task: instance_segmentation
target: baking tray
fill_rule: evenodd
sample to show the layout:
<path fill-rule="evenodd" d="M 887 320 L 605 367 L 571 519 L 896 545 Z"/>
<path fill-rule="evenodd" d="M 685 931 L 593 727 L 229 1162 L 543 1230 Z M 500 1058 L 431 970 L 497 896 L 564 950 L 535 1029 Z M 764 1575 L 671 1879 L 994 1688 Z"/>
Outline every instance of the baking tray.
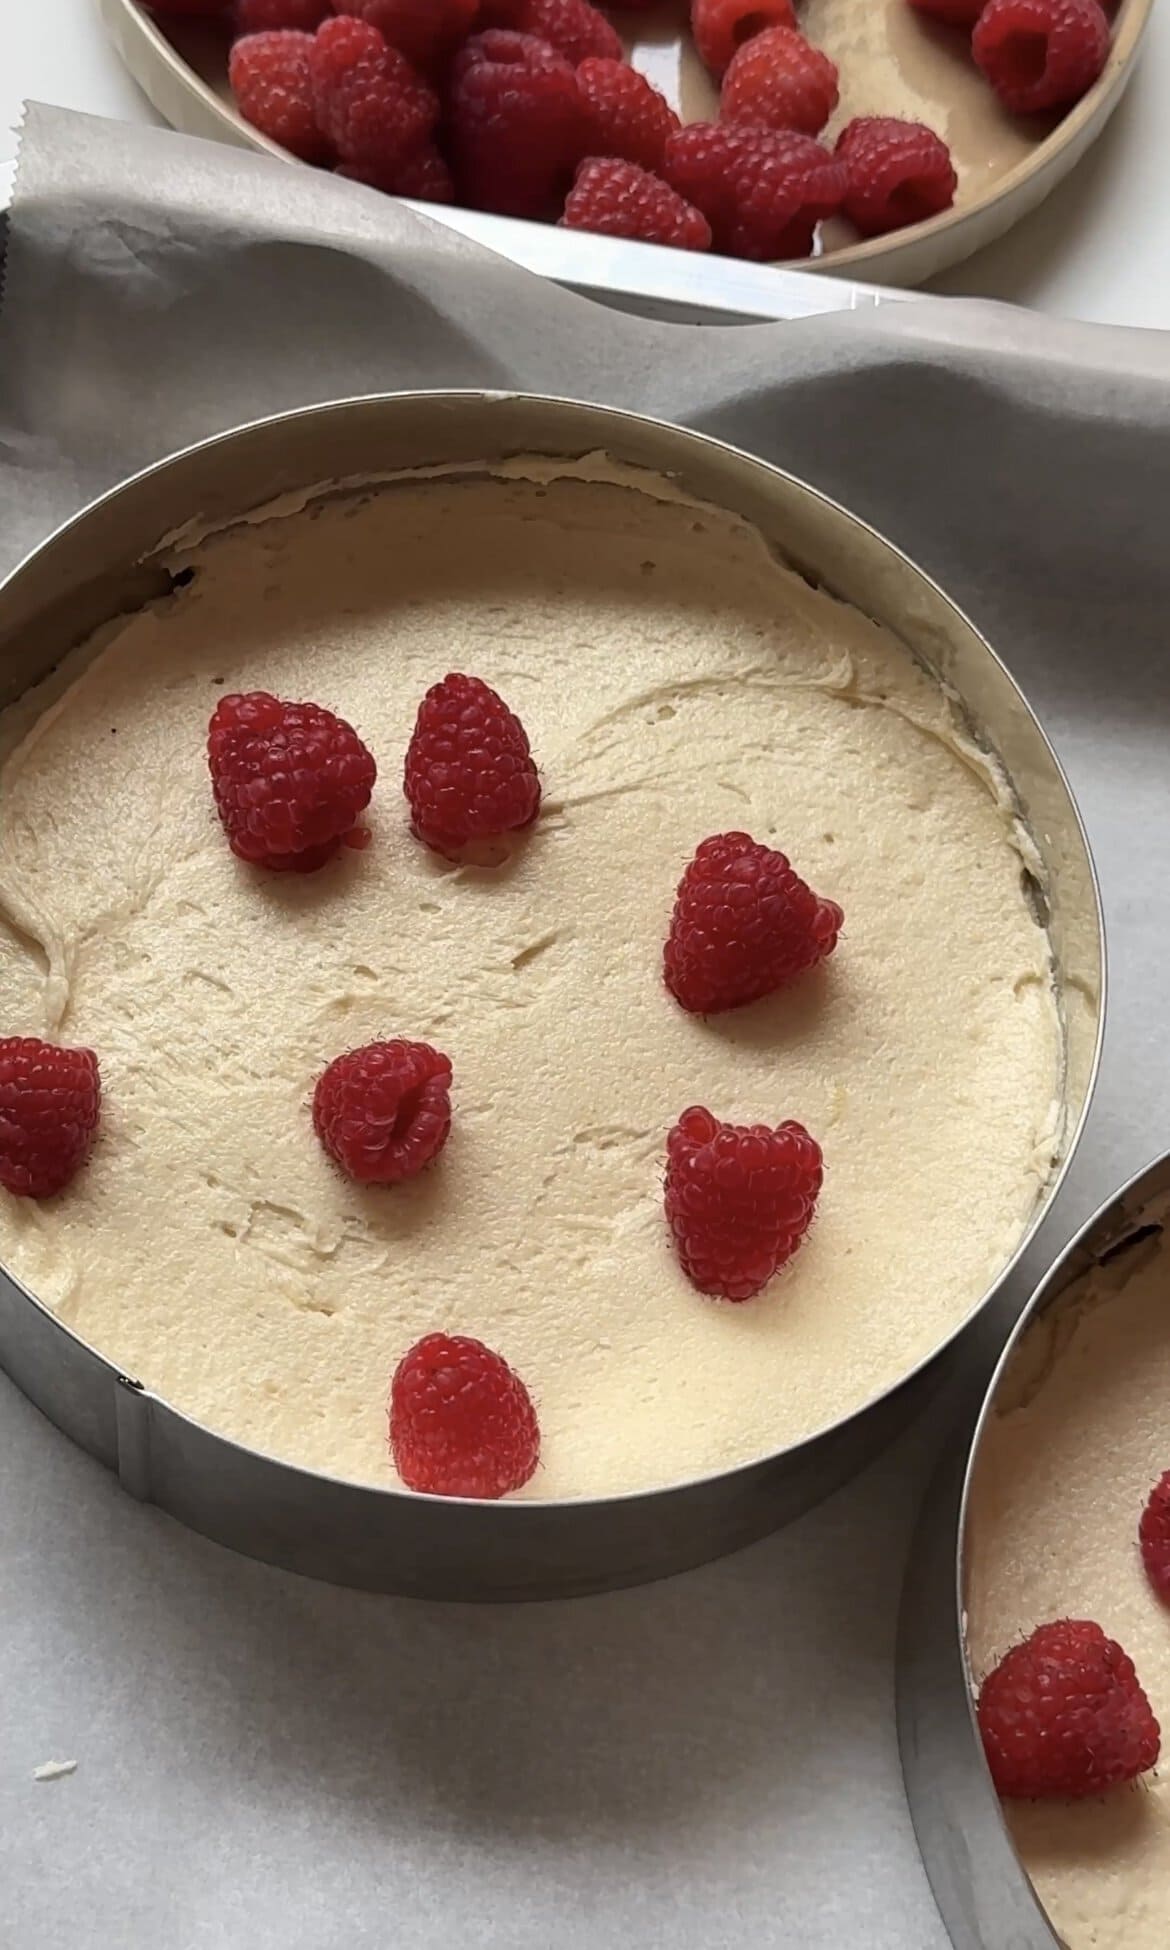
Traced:
<path fill-rule="evenodd" d="M 1095 1079 L 1104 1016 L 1102 926 L 1097 888 L 1084 832 L 1058 762 L 1015 684 L 989 647 L 935 585 L 873 530 L 800 481 L 717 440 L 613 409 L 529 396 L 465 393 L 388 395 L 293 412 L 211 440 L 140 474 L 64 526 L 0 587 L 0 664 L 14 697 L 103 622 L 169 590 L 169 572 L 151 551 L 196 513 L 213 523 L 231 519 L 292 490 L 434 463 L 478 465 L 519 452 L 574 457 L 601 449 L 621 463 L 669 474 L 691 493 L 752 522 L 798 571 L 894 629 L 958 697 L 1004 763 L 1039 851 L 1037 898 L 1046 902 L 1060 987 L 1082 999 L 1066 1020 L 1065 1114 L 1059 1165 L 1033 1217 L 1029 1237 L 1054 1197 L 1079 1136 Z M 95 1351 L 7 1275 L 0 1275 L 0 1362 L 48 1417 L 119 1475 L 125 1487 L 224 1544 L 307 1574 L 374 1589 L 473 1599 L 563 1596 L 665 1576 L 743 1545 L 801 1513 L 855 1473 L 904 1424 L 980 1312 L 883 1397 L 809 1440 L 737 1469 L 652 1492 L 592 1500 L 476 1504 L 339 1481 L 238 1446 L 182 1415 Z M 992 1284 L 986 1305 L 1012 1273 L 1010 1264 Z"/>
<path fill-rule="evenodd" d="M 962 179 L 957 209 L 889 237 L 857 241 L 841 225 L 829 225 L 817 270 L 852 283 L 851 303 L 875 303 L 872 285 L 915 286 L 993 242 L 1047 198 L 1099 136 L 1130 81 L 1154 0 L 1123 0 L 1115 16 L 1112 54 L 1099 82 L 1063 120 L 1010 118 L 997 104 L 956 32 L 922 20 L 901 0 L 804 0 L 801 18 L 810 37 L 841 54 L 843 99 L 832 126 L 859 112 L 918 114 L 950 139 Z M 776 292 L 774 267 L 574 234 L 552 226 L 420 204 L 425 213 L 560 283 L 659 316 L 773 318 L 797 315 Z M 165 120 L 178 129 L 287 157 L 286 153 L 237 115 L 227 90 L 224 35 L 203 23 L 154 20 L 136 0 L 96 0 L 102 20 L 127 69 Z M 694 120 L 713 112 L 711 83 L 678 33 L 678 8 L 672 2 L 641 21 L 633 58 Z"/>
<path fill-rule="evenodd" d="M 1030 1326 L 1101 1262 L 1147 1234 L 1152 1210 L 1165 1211 L 1170 1189 L 1169 1154 L 1140 1173 L 1092 1217 L 1055 1263 L 1018 1321 L 980 1405 L 970 1399 L 955 1426 L 975 1430 L 969 1444 L 961 1438 L 930 1489 L 909 1558 L 899 1626 L 897 1683 L 898 1732 L 903 1772 L 917 1838 L 935 1897 L 955 1950 L 1064 1950 L 1015 1848 L 985 1761 L 974 1710 L 975 1685 L 966 1649 L 967 1524 L 979 1447 L 1020 1343 Z"/>

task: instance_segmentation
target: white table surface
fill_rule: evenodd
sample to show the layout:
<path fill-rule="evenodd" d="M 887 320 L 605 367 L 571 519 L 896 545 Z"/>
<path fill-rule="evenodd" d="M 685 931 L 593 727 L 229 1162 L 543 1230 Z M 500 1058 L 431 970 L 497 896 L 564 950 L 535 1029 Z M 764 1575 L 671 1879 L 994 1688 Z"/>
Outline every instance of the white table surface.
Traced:
<path fill-rule="evenodd" d="M 1000 243 L 937 281 L 939 290 L 1004 298 L 1067 317 L 1151 327 L 1170 326 L 1170 283 L 1163 268 L 1170 259 L 1170 114 L 1170 5 L 1155 9 L 1138 76 L 1101 142 L 1043 208 Z M 142 121 L 158 119 L 107 45 L 90 0 L 14 0 L 6 7 L 4 54 L 0 66 L 0 164 L 15 155 L 21 102 L 29 97 L 110 116 Z"/>

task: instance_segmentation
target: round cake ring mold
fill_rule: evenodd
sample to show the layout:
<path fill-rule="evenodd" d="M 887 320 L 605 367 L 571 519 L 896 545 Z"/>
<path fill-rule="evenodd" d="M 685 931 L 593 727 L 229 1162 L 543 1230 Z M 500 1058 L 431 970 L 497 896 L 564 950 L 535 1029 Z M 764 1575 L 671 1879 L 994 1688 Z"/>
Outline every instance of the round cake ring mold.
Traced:
<path fill-rule="evenodd" d="M 981 1402 L 971 1444 L 943 1462 L 928 1493 L 908 1561 L 898 1638 L 897 1671 L 898 1733 L 904 1779 L 916 1835 L 935 1897 L 955 1950 L 1066 1950 L 1038 1897 L 1010 1835 L 984 1756 L 975 1716 L 976 1689 L 966 1639 L 971 1503 L 983 1442 L 1011 1380 L 1020 1343 L 1039 1319 L 1060 1305 L 1087 1275 L 1143 1243 L 1155 1228 L 1163 1232 L 1170 1199 L 1169 1152 L 1141 1171 L 1096 1212 L 1053 1264 L 1019 1318 Z"/>
<path fill-rule="evenodd" d="M 1063 1012 L 1062 1125 L 1055 1167 L 1017 1251 L 964 1324 L 882 1396 L 804 1441 L 723 1472 L 611 1498 L 485 1503 L 431 1497 L 329 1477 L 242 1446 L 186 1416 L 95 1350 L 9 1274 L 0 1269 L 0 1365 L 52 1422 L 118 1475 L 125 1489 L 227 1547 L 304 1574 L 372 1590 L 465 1600 L 555 1598 L 615 1588 L 673 1574 L 750 1543 L 798 1516 L 852 1477 L 904 1426 L 1008 1275 L 1058 1189 L 1079 1137 L 1096 1078 L 1104 1021 L 1105 955 L 1100 896 L 1085 831 L 1062 769 L 1034 715 L 998 656 L 936 584 L 876 531 L 802 481 L 716 439 L 645 417 L 568 399 L 472 391 L 388 394 L 328 403 L 257 421 L 185 449 L 118 486 L 57 530 L 0 585 L 0 707 L 15 700 L 103 624 L 169 592 L 168 556 L 178 532 L 226 525 L 290 494 L 433 467 L 479 470 L 522 454 L 575 461 L 600 452 L 616 463 L 668 477 L 687 493 L 752 524 L 785 564 L 889 628 L 940 678 L 978 738 L 1000 759 L 1037 853 L 1033 889 L 1049 924 L 1058 996 L 1075 993 L 1078 1006 Z"/>

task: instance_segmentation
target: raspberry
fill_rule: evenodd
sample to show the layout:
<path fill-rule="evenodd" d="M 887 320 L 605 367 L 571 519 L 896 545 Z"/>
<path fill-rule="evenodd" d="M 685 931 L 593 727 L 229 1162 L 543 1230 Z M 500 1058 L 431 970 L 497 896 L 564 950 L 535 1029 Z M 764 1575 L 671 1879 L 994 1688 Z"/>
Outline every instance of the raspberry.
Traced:
<path fill-rule="evenodd" d="M 42 1200 L 65 1189 L 91 1150 L 100 1110 L 100 1081 L 97 1059 L 92 1050 L 60 1047 L 36 1038 L 0 1037 L 0 1183 L 11 1193 Z"/>
<path fill-rule="evenodd" d="M 216 804 L 233 852 L 243 860 L 275 870 L 313 871 L 325 864 L 343 844 L 361 848 L 370 836 L 354 823 L 370 801 L 376 777 L 375 761 L 350 724 L 313 703 L 289 703 L 259 692 L 222 697 L 210 721 L 207 754 Z"/>
<path fill-rule="evenodd" d="M 911 7 L 918 11 L 949 24 L 960 26 L 973 26 L 987 0 L 907 0 Z"/>
<path fill-rule="evenodd" d="M 985 1753 L 996 1790 L 1003 1798 L 1078 1798 L 1097 1795 L 1113 1785 L 1134 1779 L 1154 1766 L 1159 1758 L 1160 1730 L 1128 1655 L 1093 1622 L 1064 1620 L 1039 1626 L 1026 1641 L 1012 1648 L 983 1682 L 978 1701 L 978 1717 Z"/>
<path fill-rule="evenodd" d="M 409 1489 L 430 1494 L 493 1500 L 522 1487 L 534 1473 L 539 1459 L 540 1437 L 535 1409 L 523 1382 L 501 1357 L 474 1338 L 433 1333 L 420 1340 L 400 1362 L 391 1384 L 389 1433 L 397 1473 Z"/>
<path fill-rule="evenodd" d="M 848 181 L 843 210 L 862 234 L 870 237 L 925 220 L 952 206 L 958 180 L 946 142 L 924 125 L 888 117 L 863 117 L 851 121 L 838 137 L 836 154 L 846 168 Z"/>
<path fill-rule="evenodd" d="M 664 1207 L 684 1273 L 700 1292 L 740 1303 L 756 1295 L 793 1256 L 811 1224 L 823 1177 L 821 1149 L 800 1123 L 789 1121 L 777 1127 L 723 1124 L 704 1108 L 694 1106 L 683 1114 L 668 1136 Z"/>
<path fill-rule="evenodd" d="M 281 30 L 291 30 L 312 34 L 331 11 L 331 0 L 234 0 L 232 15 L 233 32 L 238 36 Z"/>
<path fill-rule="evenodd" d="M 249 35 L 233 43 L 229 59 L 229 81 L 242 117 L 261 132 L 306 162 L 319 163 L 328 159 L 329 144 L 317 122 L 310 76 L 310 58 L 314 43 L 311 34 L 292 31 L 274 31 Z"/>
<path fill-rule="evenodd" d="M 430 70 L 447 55 L 471 29 L 477 14 L 477 0 L 332 0 L 332 12 L 358 18 L 377 29 L 389 45 L 395 48 L 419 69 Z"/>
<path fill-rule="evenodd" d="M 750 259 L 765 260 L 808 255 L 817 222 L 839 210 L 847 181 L 845 169 L 815 140 L 798 132 L 692 123 L 668 138 L 664 174 L 674 189 L 708 218 L 717 250 Z"/>
<path fill-rule="evenodd" d="M 535 37 L 495 29 L 467 40 L 452 65 L 448 105 L 451 155 L 462 202 L 505 214 L 534 217 L 558 216 L 584 148 L 585 116 L 573 68 L 563 56 Z"/>
<path fill-rule="evenodd" d="M 1166 1471 L 1151 1491 L 1140 1521 L 1139 1536 L 1141 1553 L 1148 1580 L 1159 1597 L 1170 1603 L 1170 1471 Z"/>
<path fill-rule="evenodd" d="M 393 169 L 383 172 L 356 164 L 340 164 L 336 173 L 388 193 L 435 203 L 451 203 L 454 199 L 454 186 L 450 171 L 443 157 L 433 143 L 428 143 L 409 155 Z"/>
<path fill-rule="evenodd" d="M 425 1044 L 398 1039 L 369 1044 L 335 1058 L 318 1079 L 313 1100 L 314 1127 L 324 1149 L 346 1174 L 359 1183 L 389 1185 L 415 1176 L 439 1155 L 449 1136 L 451 1121 L 449 1090 L 453 1068 L 447 1056 Z"/>
<path fill-rule="evenodd" d="M 149 11 L 166 15 L 174 15 L 190 17 L 216 17 L 224 13 L 228 0 L 146 0 Z"/>
<path fill-rule="evenodd" d="M 976 62 L 1006 108 L 1023 115 L 1070 105 L 1082 97 L 1102 73 L 1110 48 L 1110 24 L 1097 0 L 988 0 L 973 30 L 972 51 Z"/>
<path fill-rule="evenodd" d="M 315 38 L 309 62 L 317 118 L 343 161 L 360 164 L 379 172 L 393 169 L 429 138 L 439 117 L 439 101 L 398 50 L 388 46 L 373 26 L 344 14 L 324 22 Z"/>
<path fill-rule="evenodd" d="M 481 0 L 480 23 L 484 29 L 501 28 L 535 36 L 565 56 L 574 67 L 587 58 L 602 58 L 619 61 L 624 57 L 620 38 L 610 22 L 587 0 Z"/>
<path fill-rule="evenodd" d="M 708 250 L 712 233 L 706 219 L 658 177 L 632 163 L 616 159 L 592 159 L 582 163 L 561 220 L 562 226 L 595 233 L 632 238 L 694 250 Z"/>
<path fill-rule="evenodd" d="M 739 47 L 762 31 L 779 26 L 795 30 L 797 22 L 792 0 L 692 0 L 692 34 L 700 57 L 708 69 L 717 76 L 722 76 Z"/>
<path fill-rule="evenodd" d="M 420 707 L 405 761 L 404 787 L 416 836 L 437 851 L 450 855 L 474 840 L 496 837 L 529 826 L 538 816 L 541 798 L 540 782 L 523 726 L 494 690 L 479 678 L 452 673 L 428 691 Z"/>
<path fill-rule="evenodd" d="M 585 142 L 589 156 L 621 158 L 655 173 L 663 167 L 666 139 L 681 126 L 678 115 L 645 77 L 625 63 L 607 59 L 588 59 L 577 67 L 577 82 L 589 122 Z"/>
<path fill-rule="evenodd" d="M 730 62 L 721 90 L 720 113 L 722 121 L 778 129 L 792 129 L 816 136 L 824 127 L 838 102 L 838 70 L 830 58 L 790 28 L 778 27 L 759 33 L 743 45 Z"/>
<path fill-rule="evenodd" d="M 820 899 L 797 875 L 784 855 L 752 840 L 744 833 L 732 832 L 703 840 L 679 883 L 664 958 L 664 978 L 675 999 L 689 1012 L 710 1014 L 751 1002 L 785 986 L 833 952 L 843 920 L 842 910 L 833 901 Z"/>

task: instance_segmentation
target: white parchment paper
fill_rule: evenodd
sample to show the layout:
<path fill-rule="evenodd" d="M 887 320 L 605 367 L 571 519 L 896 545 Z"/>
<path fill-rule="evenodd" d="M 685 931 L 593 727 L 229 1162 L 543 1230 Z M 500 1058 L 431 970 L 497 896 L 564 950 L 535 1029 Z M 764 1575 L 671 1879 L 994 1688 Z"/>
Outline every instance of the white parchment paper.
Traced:
<path fill-rule="evenodd" d="M 898 1774 L 892 1710 L 894 1615 L 908 1529 L 938 1440 L 962 1441 L 946 1402 L 858 1483 L 786 1533 L 738 1557 L 655 1589 L 536 1609 L 441 1608 L 329 1590 L 232 1557 L 136 1505 L 0 1380 L 0 1944 L 19 1950 L 322 1950 L 370 1944 L 405 1950 L 755 1950 L 943 1950 L 945 1939 L 916 1856 Z M 479 384 L 602 399 L 702 427 L 779 461 L 873 520 L 951 590 L 1013 667 L 1056 740 L 1087 818 L 1105 889 L 1112 948 L 1111 1024 L 1104 1075 L 1088 1137 L 1031 1270 L 1131 1171 L 1170 1143 L 1165 1017 L 1170 986 L 1170 657 L 1170 339 L 943 300 L 769 327 L 683 328 L 637 321 L 549 287 L 353 185 L 172 136 L 34 107 L 25 132 L 0 319 L 0 567 L 99 490 L 182 443 L 272 410 L 371 390 Z M 77 1760 L 70 1776 L 34 1782 L 34 1768 L 60 1753 Z"/>

